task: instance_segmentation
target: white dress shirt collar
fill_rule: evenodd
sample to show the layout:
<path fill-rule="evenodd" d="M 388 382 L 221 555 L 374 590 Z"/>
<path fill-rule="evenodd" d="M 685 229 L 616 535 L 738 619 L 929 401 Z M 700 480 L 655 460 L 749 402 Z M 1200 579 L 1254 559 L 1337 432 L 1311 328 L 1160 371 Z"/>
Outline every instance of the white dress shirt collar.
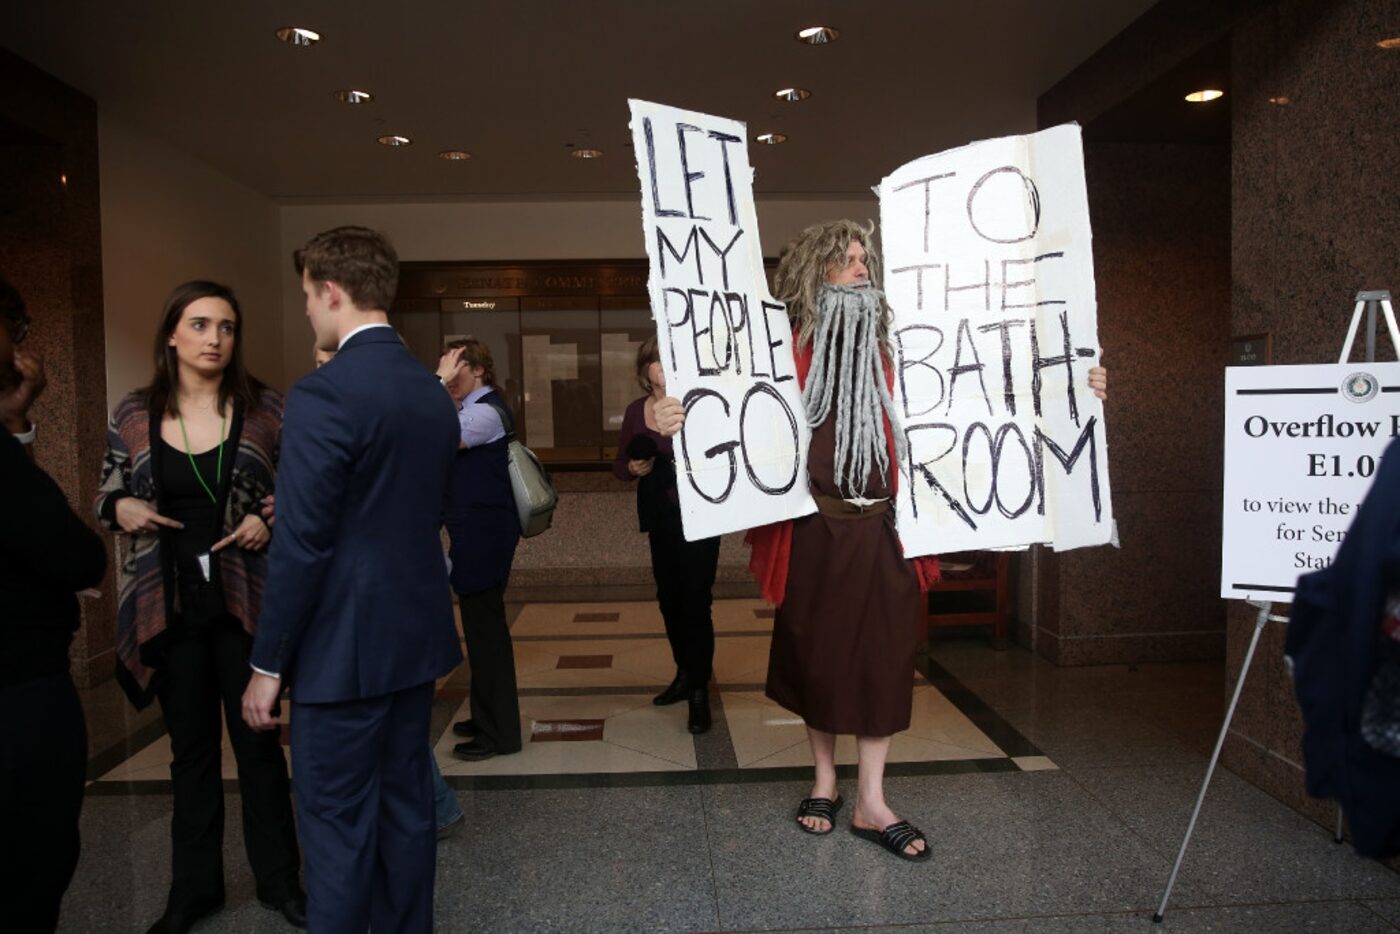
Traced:
<path fill-rule="evenodd" d="M 382 327 L 391 327 L 388 323 L 382 322 L 376 322 L 365 324 L 357 327 L 343 337 L 337 348 L 337 352 L 344 347 L 349 340 L 356 335 L 368 329 Z"/>

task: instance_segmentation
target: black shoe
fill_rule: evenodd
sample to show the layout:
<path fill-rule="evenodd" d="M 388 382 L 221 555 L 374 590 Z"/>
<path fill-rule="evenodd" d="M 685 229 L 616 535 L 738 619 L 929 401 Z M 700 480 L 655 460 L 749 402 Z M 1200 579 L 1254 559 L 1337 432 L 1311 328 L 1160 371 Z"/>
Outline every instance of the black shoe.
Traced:
<path fill-rule="evenodd" d="M 215 902 L 181 908 L 167 908 L 166 912 L 148 929 L 147 934 L 185 934 L 192 929 L 198 921 L 221 910 L 225 905 L 221 899 Z"/>
<path fill-rule="evenodd" d="M 468 719 L 456 722 L 452 726 L 452 732 L 457 736 L 467 739 L 472 739 L 478 735 L 478 730 L 473 719 Z"/>
<path fill-rule="evenodd" d="M 263 907 L 280 912 L 289 924 L 295 927 L 305 929 L 307 925 L 306 906 L 306 897 L 304 893 L 298 892 L 279 902 L 260 901 Z"/>
<path fill-rule="evenodd" d="M 453 749 L 453 757 L 471 762 L 480 761 L 494 757 L 498 754 L 498 750 L 492 745 L 478 738 L 465 742 L 456 744 Z"/>
<path fill-rule="evenodd" d="M 689 692 L 686 674 L 683 670 L 678 670 L 676 676 L 668 687 L 662 692 L 654 697 L 652 703 L 657 706 L 664 706 L 676 703 L 686 698 Z"/>
<path fill-rule="evenodd" d="M 691 734 L 702 734 L 708 732 L 711 726 L 711 715 L 707 688 L 699 688 L 689 693 L 688 704 L 689 702 L 688 729 Z"/>
<path fill-rule="evenodd" d="M 457 817 L 444 826 L 436 828 L 436 840 L 441 841 L 453 836 L 463 827 L 465 820 L 465 813 L 460 813 Z"/>

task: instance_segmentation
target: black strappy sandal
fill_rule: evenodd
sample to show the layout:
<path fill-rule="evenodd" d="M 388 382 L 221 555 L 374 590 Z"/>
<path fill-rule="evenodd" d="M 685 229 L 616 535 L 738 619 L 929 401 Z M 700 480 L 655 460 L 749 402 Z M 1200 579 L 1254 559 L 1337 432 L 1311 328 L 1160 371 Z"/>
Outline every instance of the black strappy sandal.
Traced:
<path fill-rule="evenodd" d="M 909 861 L 918 862 L 931 857 L 931 849 L 926 838 L 922 832 L 905 821 L 901 820 L 891 824 L 879 831 L 851 826 L 851 832 L 858 837 L 875 842 L 895 855 Z M 912 854 L 905 851 L 914 841 L 923 841 L 924 845 L 923 849 Z"/>
<path fill-rule="evenodd" d="M 841 808 L 844 802 L 839 794 L 834 800 L 826 798 L 806 798 L 801 802 L 797 811 L 797 826 L 804 832 L 815 835 L 823 835 L 831 833 L 835 826 L 835 816 Z M 810 817 L 827 821 L 829 826 L 823 830 L 813 829 L 802 823 L 803 817 Z"/>

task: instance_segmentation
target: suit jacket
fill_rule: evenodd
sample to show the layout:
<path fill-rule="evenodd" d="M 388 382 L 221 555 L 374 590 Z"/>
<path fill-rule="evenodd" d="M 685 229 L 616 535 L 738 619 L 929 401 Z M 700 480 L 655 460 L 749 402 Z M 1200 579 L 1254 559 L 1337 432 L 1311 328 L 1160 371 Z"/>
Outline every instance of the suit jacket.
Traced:
<path fill-rule="evenodd" d="M 389 327 L 355 333 L 332 361 L 299 381 L 287 396 L 276 490 L 276 526 L 251 664 L 287 678 L 298 703 L 329 703 L 380 696 L 444 676 L 462 660 L 438 530 L 458 441 L 458 424 L 450 397 Z"/>

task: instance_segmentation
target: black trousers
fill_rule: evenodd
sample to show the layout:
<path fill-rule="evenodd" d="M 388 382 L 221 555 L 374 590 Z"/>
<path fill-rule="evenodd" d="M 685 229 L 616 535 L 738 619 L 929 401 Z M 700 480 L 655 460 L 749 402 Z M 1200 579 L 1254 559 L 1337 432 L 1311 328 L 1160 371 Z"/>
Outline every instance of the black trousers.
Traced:
<path fill-rule="evenodd" d="M 61 902 L 79 859 L 79 818 L 85 782 L 87 742 L 83 712 L 69 673 L 62 672 L 0 690 L 0 796 L 0 905 L 4 905 L 1 926 L 18 934 L 56 930 Z"/>
<path fill-rule="evenodd" d="M 649 532 L 653 574 L 657 587 L 657 597 L 677 669 L 685 671 L 692 687 L 707 684 L 711 677 L 714 648 L 714 632 L 711 611 L 713 586 L 716 574 L 720 540 L 717 536 L 689 543 L 685 540 L 679 523 L 667 522 Z"/>
<path fill-rule="evenodd" d="M 178 909 L 220 900 L 224 897 L 223 870 L 224 801 L 221 773 L 221 705 L 237 764 L 246 849 L 259 899 L 277 905 L 299 890 L 300 863 L 287 769 L 278 731 L 254 732 L 242 719 L 241 699 L 250 677 L 249 657 L 252 639 L 228 619 L 214 623 L 190 626 L 174 636 L 167 653 L 159 699 L 170 738 L 173 756 L 172 881 L 168 907 Z"/>
<path fill-rule="evenodd" d="M 504 587 L 459 595 L 463 631 L 471 674 L 470 704 L 471 716 L 478 730 L 477 738 L 502 753 L 518 752 L 522 747 L 517 689 L 512 645 L 504 604 Z"/>

